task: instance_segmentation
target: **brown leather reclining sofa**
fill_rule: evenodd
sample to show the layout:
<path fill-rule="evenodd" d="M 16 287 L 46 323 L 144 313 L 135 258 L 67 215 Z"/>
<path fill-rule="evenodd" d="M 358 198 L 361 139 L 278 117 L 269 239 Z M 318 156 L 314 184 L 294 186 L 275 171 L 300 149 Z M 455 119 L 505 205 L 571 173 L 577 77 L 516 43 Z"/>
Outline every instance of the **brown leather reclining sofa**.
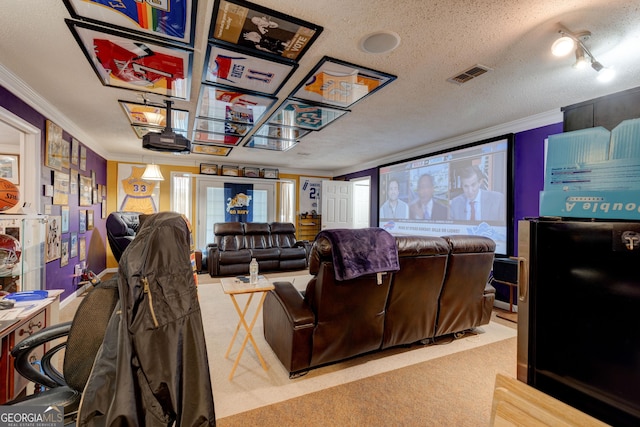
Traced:
<path fill-rule="evenodd" d="M 331 242 L 318 238 L 312 247 L 309 262 L 309 271 L 313 276 L 303 293 L 287 282 L 275 282 L 275 289 L 268 293 L 263 308 L 264 334 L 267 341 L 292 378 L 314 368 L 366 353 L 396 346 L 428 341 L 439 336 L 460 333 L 489 322 L 496 291 L 488 282 L 494 257 L 495 243 L 489 238 L 477 236 L 453 236 L 435 237 L 397 236 L 396 241 L 400 270 L 382 275 L 380 284 L 376 273 L 350 280 L 338 281 L 335 275 Z"/>
<path fill-rule="evenodd" d="M 249 273 L 250 260 L 255 257 L 259 265 L 259 271 L 292 270 L 298 270 L 307 268 L 307 250 L 304 242 L 296 241 L 295 232 L 295 226 L 291 223 L 280 222 L 262 223 L 227 222 L 214 224 L 215 242 L 208 247 L 207 265 L 210 276 L 229 276 Z"/>

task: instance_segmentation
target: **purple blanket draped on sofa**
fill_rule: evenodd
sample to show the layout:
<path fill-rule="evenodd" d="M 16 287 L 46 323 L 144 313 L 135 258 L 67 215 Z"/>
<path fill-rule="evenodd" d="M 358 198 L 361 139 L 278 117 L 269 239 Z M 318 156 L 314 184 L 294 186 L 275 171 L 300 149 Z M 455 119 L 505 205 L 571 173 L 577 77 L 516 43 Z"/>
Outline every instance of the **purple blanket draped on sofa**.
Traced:
<path fill-rule="evenodd" d="M 322 237 L 326 238 L 331 242 L 335 274 L 336 280 L 346 280 L 355 278 L 363 275 L 384 272 L 399 271 L 399 265 L 398 254 L 395 239 L 391 234 L 380 228 L 371 228 L 358 229 L 331 229 L 322 231 L 317 235 L 316 240 Z"/>

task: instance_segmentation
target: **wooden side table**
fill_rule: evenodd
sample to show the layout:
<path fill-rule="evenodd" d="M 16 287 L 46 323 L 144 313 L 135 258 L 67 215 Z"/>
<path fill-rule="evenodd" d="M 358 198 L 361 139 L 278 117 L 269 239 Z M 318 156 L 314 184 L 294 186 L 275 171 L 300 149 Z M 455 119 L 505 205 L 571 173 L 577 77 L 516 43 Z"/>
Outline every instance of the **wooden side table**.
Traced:
<path fill-rule="evenodd" d="M 275 288 L 269 280 L 263 276 L 259 276 L 258 284 L 252 284 L 242 281 L 235 277 L 229 278 L 221 278 L 222 287 L 225 294 L 229 295 L 239 316 L 239 320 L 228 348 L 225 357 L 228 358 L 241 326 L 243 326 L 246 332 L 239 351 L 229 376 L 231 381 L 247 343 L 250 340 L 259 359 L 264 370 L 268 370 L 267 366 L 252 335 L 252 331 L 261 309 L 267 292 Z M 250 304 L 254 295 L 261 294 L 259 303 L 253 316 L 249 324 L 247 324 L 246 317 Z M 237 294 L 249 294 L 248 299 L 242 311 L 236 298 Z"/>

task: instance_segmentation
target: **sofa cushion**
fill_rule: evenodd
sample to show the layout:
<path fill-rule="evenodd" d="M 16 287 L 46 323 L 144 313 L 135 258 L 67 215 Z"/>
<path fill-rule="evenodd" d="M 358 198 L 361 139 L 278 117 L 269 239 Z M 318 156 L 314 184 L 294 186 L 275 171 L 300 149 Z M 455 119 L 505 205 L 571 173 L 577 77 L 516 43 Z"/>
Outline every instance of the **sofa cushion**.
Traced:
<path fill-rule="evenodd" d="M 270 234 L 270 228 L 268 223 L 245 223 L 245 247 L 251 249 L 265 249 L 272 248 L 272 244 Z M 276 252 L 274 256 L 277 258 L 280 252 Z"/>
<path fill-rule="evenodd" d="M 244 227 L 242 222 L 228 222 L 226 223 L 218 223 L 214 224 L 215 242 L 217 245 L 219 251 L 237 251 L 245 248 L 244 233 Z"/>
<path fill-rule="evenodd" d="M 284 248 L 280 247 L 280 260 L 285 260 L 302 259 L 306 261 L 306 251 L 304 247 Z"/>
<path fill-rule="evenodd" d="M 294 247 L 296 243 L 295 230 L 295 226 L 291 223 L 278 222 L 274 222 L 270 224 L 272 241 L 273 246 L 276 246 L 282 248 L 290 248 Z"/>
<path fill-rule="evenodd" d="M 249 249 L 242 249 L 235 251 L 220 251 L 218 254 L 218 261 L 220 265 L 241 264 L 246 264 L 246 268 L 248 272 L 248 266 L 251 261 L 252 255 Z"/>

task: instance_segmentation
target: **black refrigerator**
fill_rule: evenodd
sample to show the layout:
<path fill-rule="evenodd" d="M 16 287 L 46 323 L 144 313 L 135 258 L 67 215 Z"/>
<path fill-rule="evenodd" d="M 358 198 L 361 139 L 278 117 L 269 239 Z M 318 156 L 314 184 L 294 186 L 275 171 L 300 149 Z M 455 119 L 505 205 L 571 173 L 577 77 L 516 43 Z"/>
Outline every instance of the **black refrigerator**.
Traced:
<path fill-rule="evenodd" d="M 640 426 L 640 222 L 622 222 L 587 220 L 564 220 L 557 218 L 536 218 L 519 222 L 518 237 L 519 278 L 518 297 L 518 379 L 578 409 L 614 426 Z"/>

